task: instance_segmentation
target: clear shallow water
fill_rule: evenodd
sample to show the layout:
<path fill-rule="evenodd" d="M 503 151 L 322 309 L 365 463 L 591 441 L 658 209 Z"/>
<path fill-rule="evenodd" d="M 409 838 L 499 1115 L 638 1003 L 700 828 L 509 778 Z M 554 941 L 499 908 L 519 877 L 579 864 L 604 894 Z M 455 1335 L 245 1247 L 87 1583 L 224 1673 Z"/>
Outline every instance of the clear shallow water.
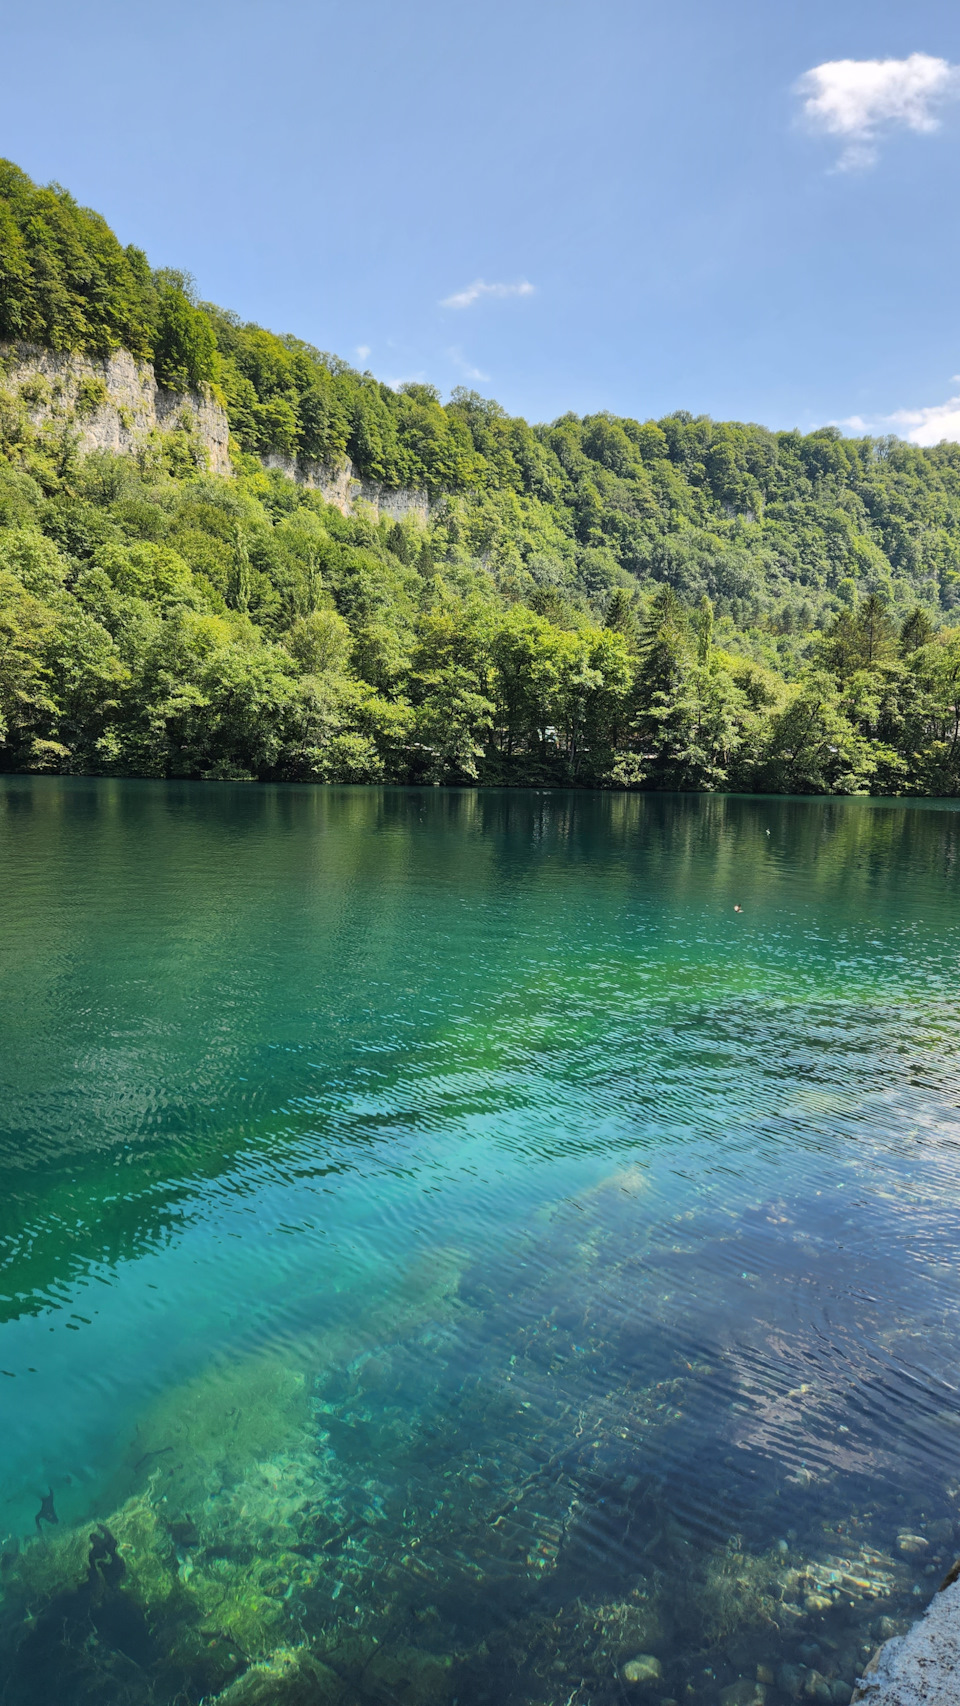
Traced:
<path fill-rule="evenodd" d="M 82 1703 L 276 1700 L 582 1706 L 632 1699 L 700 1706 L 845 1698 L 868 1651 L 923 1605 L 960 1548 L 958 914 L 959 813 L 938 803 L 255 788 L 0 778 L 0 1441 L 0 1657 L 8 1706 Z M 49 1490 L 58 1524 L 37 1521 Z"/>

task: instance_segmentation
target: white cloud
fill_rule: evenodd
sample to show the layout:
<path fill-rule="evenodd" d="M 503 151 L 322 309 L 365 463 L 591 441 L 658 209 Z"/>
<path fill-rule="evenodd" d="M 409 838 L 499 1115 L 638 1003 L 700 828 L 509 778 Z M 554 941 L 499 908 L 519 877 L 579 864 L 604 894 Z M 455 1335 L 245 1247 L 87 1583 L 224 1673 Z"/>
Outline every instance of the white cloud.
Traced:
<path fill-rule="evenodd" d="M 456 345 L 447 350 L 448 357 L 467 379 L 480 382 L 488 382 L 491 376 L 471 364 L 463 355 L 461 349 Z"/>
<path fill-rule="evenodd" d="M 535 288 L 530 282 L 523 280 L 516 283 L 488 283 L 480 278 L 464 289 L 441 301 L 440 305 L 447 308 L 460 309 L 468 308 L 479 300 L 489 297 L 497 298 L 526 297 L 535 293 Z"/>
<path fill-rule="evenodd" d="M 917 52 L 904 59 L 827 61 L 803 74 L 795 88 L 804 98 L 803 113 L 811 129 L 842 139 L 844 143 L 837 165 L 838 171 L 869 167 L 877 157 L 877 135 L 882 128 L 899 125 L 916 132 L 930 132 L 938 128 L 937 108 L 960 93 L 960 69 L 945 59 Z"/>
<path fill-rule="evenodd" d="M 355 352 L 359 359 L 364 361 L 371 355 L 371 346 L 363 344 L 356 346 Z"/>
<path fill-rule="evenodd" d="M 960 395 L 948 399 L 943 403 L 913 410 L 902 409 L 884 418 L 893 427 L 907 429 L 902 435 L 911 442 L 923 446 L 934 445 L 945 439 L 954 442 L 960 442 Z"/>
<path fill-rule="evenodd" d="M 960 395 L 948 398 L 944 403 L 913 409 L 899 409 L 890 414 L 866 419 L 859 415 L 838 419 L 830 423 L 857 434 L 882 434 L 892 431 L 909 442 L 922 446 L 935 445 L 945 439 L 952 442 L 960 442 Z M 960 376 L 954 376 L 955 383 Z"/>

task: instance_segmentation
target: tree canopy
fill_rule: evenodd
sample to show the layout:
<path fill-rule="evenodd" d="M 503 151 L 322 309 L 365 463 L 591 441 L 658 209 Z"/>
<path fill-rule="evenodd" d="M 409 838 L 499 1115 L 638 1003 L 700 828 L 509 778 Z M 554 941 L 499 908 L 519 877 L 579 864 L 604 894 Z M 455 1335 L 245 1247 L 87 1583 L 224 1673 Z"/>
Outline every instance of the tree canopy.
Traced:
<path fill-rule="evenodd" d="M 845 438 L 833 427 L 804 435 L 677 413 L 653 422 L 596 414 L 532 426 L 474 392 L 457 390 L 445 404 L 429 385 L 388 386 L 290 335 L 278 336 L 198 299 L 186 274 L 155 269 L 57 185 L 39 188 L 12 164 L 0 163 L 0 341 L 103 356 L 125 347 L 175 392 L 213 387 L 229 414 L 234 477 L 213 479 L 189 430 L 159 436 L 130 457 L 78 456 L 76 421 L 37 421 L 24 394 L 0 392 L 0 766 L 153 775 L 555 784 L 821 792 L 957 793 L 960 782 L 960 446 L 921 449 L 890 438 Z M 303 481 L 320 464 L 336 468 L 344 459 L 387 491 L 416 487 L 430 497 L 429 523 L 342 516 Z M 263 463 L 281 456 L 300 481 Z"/>

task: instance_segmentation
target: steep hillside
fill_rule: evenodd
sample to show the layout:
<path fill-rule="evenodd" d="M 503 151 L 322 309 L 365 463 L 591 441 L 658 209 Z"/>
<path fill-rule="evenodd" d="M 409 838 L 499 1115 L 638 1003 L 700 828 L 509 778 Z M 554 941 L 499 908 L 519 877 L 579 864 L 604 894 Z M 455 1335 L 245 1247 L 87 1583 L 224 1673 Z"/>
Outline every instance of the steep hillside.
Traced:
<path fill-rule="evenodd" d="M 833 428 L 803 436 L 676 413 L 655 423 L 597 415 L 532 426 L 472 392 L 456 391 L 446 406 L 428 385 L 390 388 L 291 336 L 277 336 L 196 299 L 185 275 L 156 270 L 58 186 L 40 189 L 12 164 L 0 164 L 0 335 L 8 381 L 0 397 L 0 766 L 159 775 L 562 783 L 621 786 L 956 793 L 960 776 L 960 446 L 921 450 L 892 440 L 845 439 Z M 155 399 L 141 421 L 110 389 L 120 368 Z M 230 444 L 211 453 L 213 423 L 226 414 Z M 90 423 L 111 420 L 112 438 L 97 437 Z"/>

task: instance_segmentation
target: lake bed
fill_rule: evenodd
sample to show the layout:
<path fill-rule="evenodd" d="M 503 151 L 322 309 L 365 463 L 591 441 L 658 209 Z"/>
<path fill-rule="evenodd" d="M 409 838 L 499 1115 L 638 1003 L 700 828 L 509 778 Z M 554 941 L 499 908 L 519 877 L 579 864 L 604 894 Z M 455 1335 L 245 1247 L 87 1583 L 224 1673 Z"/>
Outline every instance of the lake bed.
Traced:
<path fill-rule="evenodd" d="M 798 1697 L 845 1703 L 869 1653 L 923 1609 L 960 1547 L 958 967 L 960 815 L 952 802 L 208 785 L 6 776 L 0 780 L 0 1155 L 4 1164 L 0 1653 L 10 1706 L 263 1700 L 593 1706 L 629 1699 L 703 1706 L 781 1706 Z"/>

